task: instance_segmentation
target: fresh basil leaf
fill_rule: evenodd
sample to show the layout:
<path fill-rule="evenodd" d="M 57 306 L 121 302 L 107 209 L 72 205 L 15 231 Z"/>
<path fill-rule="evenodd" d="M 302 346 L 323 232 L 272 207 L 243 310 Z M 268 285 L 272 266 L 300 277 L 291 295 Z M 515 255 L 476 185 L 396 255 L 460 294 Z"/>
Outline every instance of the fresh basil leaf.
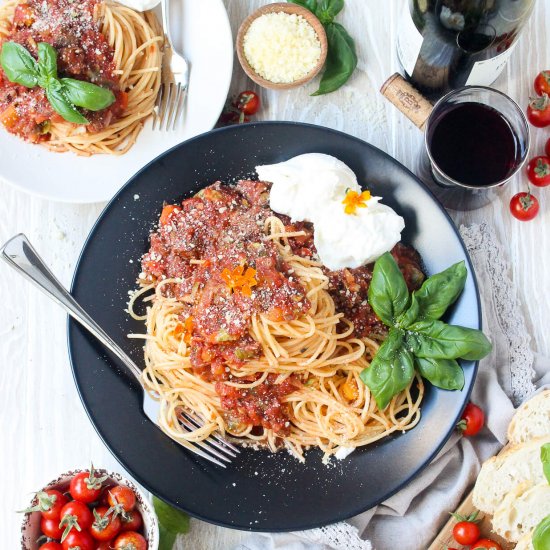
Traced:
<path fill-rule="evenodd" d="M 48 87 L 46 90 L 46 96 L 52 107 L 55 111 L 63 117 L 66 121 L 77 124 L 88 124 L 89 122 L 74 106 L 67 98 L 63 90 L 52 87 Z"/>
<path fill-rule="evenodd" d="M 307 9 L 312 12 L 312 13 L 317 14 L 317 0 L 289 0 L 290 3 L 293 3 L 301 6 Z"/>
<path fill-rule="evenodd" d="M 415 295 L 419 305 L 419 317 L 422 319 L 439 319 L 445 312 L 452 303 L 454 303 L 463 290 L 467 276 L 467 270 L 463 261 L 457 263 L 445 270 L 426 279 L 419 290 L 415 291 Z"/>
<path fill-rule="evenodd" d="M 326 24 L 332 23 L 336 15 L 343 9 L 344 5 L 344 0 L 319 0 L 317 9 L 315 13 L 323 25 L 328 25 Z"/>
<path fill-rule="evenodd" d="M 416 297 L 416 293 L 414 291 L 411 295 L 410 304 L 407 310 L 398 318 L 397 323 L 400 328 L 406 328 L 412 324 L 418 319 L 420 312 L 420 306 L 418 301 Z"/>
<path fill-rule="evenodd" d="M 49 44 L 44 42 L 38 43 L 38 66 L 41 77 L 45 80 L 43 88 L 48 86 L 50 79 L 57 79 L 57 51 Z"/>
<path fill-rule="evenodd" d="M 160 525 L 167 531 L 175 534 L 188 533 L 189 529 L 189 516 L 186 514 L 166 503 L 155 496 L 153 496 L 153 503 Z"/>
<path fill-rule="evenodd" d="M 379 349 L 369 366 L 363 370 L 360 376 L 372 393 L 380 410 L 384 410 L 393 397 L 406 388 L 414 377 L 414 370 L 413 355 L 405 348 L 404 335 L 402 331 L 395 329 L 391 329 L 388 336 Z"/>
<path fill-rule="evenodd" d="M 3 44 L 0 56 L 0 63 L 8 79 L 12 82 L 31 88 L 35 87 L 38 83 L 39 73 L 37 64 L 33 56 L 21 45 L 11 41 Z"/>
<path fill-rule="evenodd" d="M 535 529 L 532 536 L 532 543 L 534 550 L 550 550 L 550 516 L 548 516 L 542 520 Z"/>
<path fill-rule="evenodd" d="M 416 357 L 415 361 L 418 372 L 421 376 L 429 381 L 433 386 L 447 390 L 462 390 L 465 382 L 464 378 L 464 374 L 462 369 L 456 360 L 452 359 L 442 359 L 424 358 Z"/>
<path fill-rule="evenodd" d="M 550 443 L 545 443 L 541 448 L 541 452 L 540 456 L 543 467 L 544 474 L 549 484 L 550 482 Z"/>
<path fill-rule="evenodd" d="M 469 328 L 453 325 L 449 325 L 439 320 L 425 320 L 415 322 L 407 328 L 407 347 L 418 357 L 440 359 L 453 359 L 462 358 L 468 360 L 479 360 L 489 354 L 492 348 L 491 343 L 481 331 Z"/>
<path fill-rule="evenodd" d="M 372 279 L 368 291 L 368 301 L 370 305 L 379 318 L 388 326 L 394 326 L 397 319 L 407 308 L 409 300 L 409 293 L 403 276 L 396 262 L 391 254 L 388 252 L 384 254 L 375 262 Z"/>
<path fill-rule="evenodd" d="M 160 523 L 159 528 L 159 541 L 158 550 L 172 550 L 176 540 L 177 534 L 167 530 Z"/>
<path fill-rule="evenodd" d="M 113 92 L 107 89 L 88 82 L 63 77 L 60 81 L 64 92 L 69 101 L 75 105 L 92 111 L 96 111 L 104 109 L 110 106 L 116 100 Z"/>
<path fill-rule="evenodd" d="M 316 96 L 326 94 L 335 91 L 347 82 L 357 65 L 357 56 L 354 42 L 343 26 L 335 22 L 331 22 L 324 26 L 327 34 L 328 48 L 325 69 L 320 82 L 319 89 L 311 95 Z"/>

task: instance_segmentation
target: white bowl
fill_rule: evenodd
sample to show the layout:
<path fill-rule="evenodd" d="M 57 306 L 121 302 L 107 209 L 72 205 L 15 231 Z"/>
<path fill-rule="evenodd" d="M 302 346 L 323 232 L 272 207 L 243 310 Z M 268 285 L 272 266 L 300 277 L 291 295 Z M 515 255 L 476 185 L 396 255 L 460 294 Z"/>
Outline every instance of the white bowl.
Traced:
<path fill-rule="evenodd" d="M 118 474 L 101 469 L 96 469 L 97 475 L 109 475 L 105 483 L 112 483 L 128 487 L 133 490 L 136 495 L 136 509 L 142 514 L 143 520 L 143 531 L 148 543 L 148 550 L 158 550 L 159 542 L 159 533 L 158 520 L 152 504 L 144 493 L 131 481 Z M 39 546 L 35 541 L 41 536 L 40 527 L 40 523 L 41 515 L 39 511 L 25 514 L 22 525 L 21 532 L 21 550 L 38 550 Z M 84 470 L 74 470 L 61 475 L 56 479 L 47 484 L 42 490 L 55 489 L 63 492 L 67 492 L 72 478 Z M 37 504 L 36 496 L 29 505 L 33 506 Z"/>

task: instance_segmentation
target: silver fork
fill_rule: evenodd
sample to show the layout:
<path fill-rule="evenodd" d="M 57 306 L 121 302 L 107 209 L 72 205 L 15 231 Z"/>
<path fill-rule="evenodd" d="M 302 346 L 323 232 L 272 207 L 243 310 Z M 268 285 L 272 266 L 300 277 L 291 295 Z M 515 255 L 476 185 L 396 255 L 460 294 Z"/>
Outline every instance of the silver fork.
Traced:
<path fill-rule="evenodd" d="M 139 367 L 128 356 L 112 339 L 85 311 L 52 273 L 34 249 L 24 234 L 18 234 L 5 243 L 0 250 L 0 257 L 64 309 L 69 315 L 83 326 L 113 353 L 136 379 L 144 390 L 144 385 Z M 188 442 L 178 442 L 185 448 L 199 456 L 224 468 L 239 451 L 236 447 L 227 441 L 220 434 L 212 434 L 208 438 L 195 444 Z M 158 426 L 160 403 L 151 397 L 147 391 L 143 391 L 143 409 L 147 417 Z M 189 432 L 194 430 L 204 425 L 202 419 L 182 409 L 177 416 L 182 427 Z"/>
<path fill-rule="evenodd" d="M 186 59 L 174 49 L 170 31 L 169 0 L 161 0 L 161 6 L 163 25 L 165 36 L 162 75 L 162 81 L 156 101 L 154 111 L 153 129 L 164 130 L 175 130 L 177 122 L 183 113 L 189 82 L 189 65 Z"/>

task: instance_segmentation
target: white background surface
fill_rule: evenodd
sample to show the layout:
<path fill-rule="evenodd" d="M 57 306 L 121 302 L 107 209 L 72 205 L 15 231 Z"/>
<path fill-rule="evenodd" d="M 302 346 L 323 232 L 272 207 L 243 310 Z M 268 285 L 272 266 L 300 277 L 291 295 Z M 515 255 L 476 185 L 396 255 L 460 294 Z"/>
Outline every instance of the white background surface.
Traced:
<path fill-rule="evenodd" d="M 0 265 L 0 292 L 2 308 L 0 312 L 0 420 L 1 440 L 0 463 L 0 548 L 8 550 L 17 549 L 20 518 L 13 512 L 27 505 L 31 493 L 63 471 L 76 467 L 85 467 L 92 459 L 96 465 L 120 470 L 119 466 L 96 435 L 79 400 L 70 371 L 66 348 L 65 315 L 51 302 L 5 266 Z M 316 89 L 314 83 L 302 89 L 280 92 L 261 92 L 264 105 L 260 118 L 311 122 L 342 130 L 366 140 L 386 151 L 415 172 L 422 143 L 422 134 L 377 93 L 380 85 L 397 68 L 394 53 L 398 19 L 406 4 L 405 0 L 346 0 L 346 8 L 340 19 L 357 41 L 359 60 L 358 69 L 349 84 L 339 91 L 328 96 L 313 98 L 308 95 Z M 508 215 L 508 198 L 525 186 L 525 179 L 519 176 L 510 186 L 503 198 L 480 210 L 467 214 L 451 213 L 456 222 L 487 221 L 494 225 L 501 240 L 508 246 L 513 265 L 512 279 L 517 286 L 535 351 L 550 355 L 549 313 L 550 305 L 550 188 L 535 191 L 541 202 L 541 213 L 535 221 L 523 225 Z M 65 284 L 69 284 L 78 254 L 87 234 L 104 205 L 82 206 L 56 203 L 32 197 L 0 182 L 0 242 L 23 230 Z M 531 93 L 531 83 L 538 70 L 550 68 L 548 30 L 550 26 L 550 0 L 538 0 L 535 12 L 503 74 L 494 85 L 525 106 Z M 224 549 L 243 539 L 245 534 L 215 527 L 193 520 L 190 535 L 185 537 L 183 547 L 195 550 Z M 252 9 L 268 2 L 260 0 L 226 0 L 234 35 L 239 24 Z M 233 93 L 252 86 L 236 62 L 232 86 Z M 533 130 L 533 154 L 541 154 L 545 140 L 550 136 L 550 129 Z M 0 162 L 4 162 L 5 151 L 0 147 Z"/>

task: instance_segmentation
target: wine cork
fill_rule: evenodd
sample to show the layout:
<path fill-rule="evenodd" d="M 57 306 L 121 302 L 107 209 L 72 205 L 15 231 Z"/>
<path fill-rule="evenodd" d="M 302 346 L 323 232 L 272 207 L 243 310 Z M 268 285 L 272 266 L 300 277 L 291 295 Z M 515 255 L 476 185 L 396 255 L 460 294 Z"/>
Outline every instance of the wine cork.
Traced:
<path fill-rule="evenodd" d="M 427 121 L 431 113 L 433 106 L 427 99 L 398 73 L 394 73 L 382 86 L 380 90 L 383 95 L 420 129 L 424 130 Z"/>

